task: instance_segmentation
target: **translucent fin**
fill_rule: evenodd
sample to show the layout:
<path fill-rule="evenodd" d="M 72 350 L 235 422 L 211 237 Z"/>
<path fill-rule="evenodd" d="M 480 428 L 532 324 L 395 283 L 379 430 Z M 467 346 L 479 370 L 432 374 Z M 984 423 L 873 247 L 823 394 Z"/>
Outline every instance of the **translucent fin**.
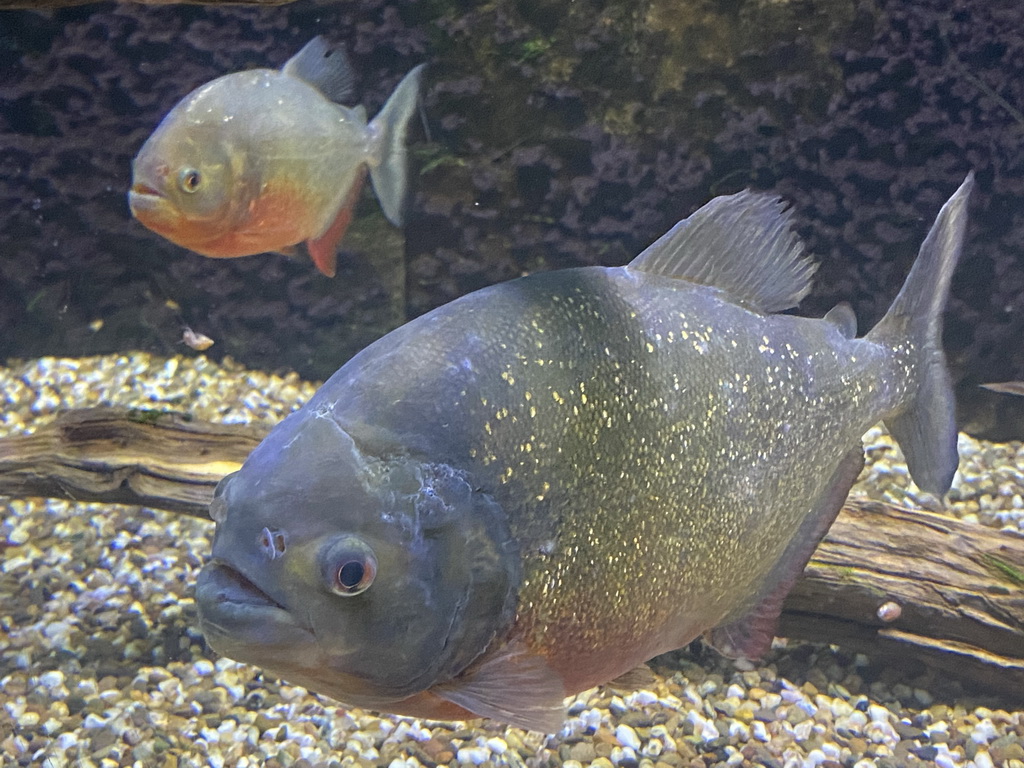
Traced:
<path fill-rule="evenodd" d="M 343 104 L 351 101 L 354 95 L 355 76 L 343 45 L 332 49 L 322 36 L 316 36 L 283 66 L 282 73 L 304 80 L 317 88 L 331 101 Z"/>
<path fill-rule="evenodd" d="M 848 302 L 841 302 L 827 312 L 823 319 L 831 323 L 837 327 L 844 338 L 851 339 L 855 338 L 857 333 L 857 318 L 851 306 Z"/>
<path fill-rule="evenodd" d="M 1024 382 L 1020 381 L 1008 381 L 1006 382 L 996 382 L 979 384 L 979 386 L 990 391 L 1003 394 L 1009 394 L 1019 396 L 1024 396 Z"/>
<path fill-rule="evenodd" d="M 790 226 L 790 213 L 779 198 L 746 190 L 733 195 L 715 198 L 673 228 L 640 254 L 627 267 L 631 269 L 668 276 L 719 288 L 757 311 L 772 313 L 794 306 L 809 292 L 816 265 L 802 254 L 803 245 Z"/>
<path fill-rule="evenodd" d="M 521 728 L 547 733 L 556 733 L 561 727 L 565 717 L 564 701 L 565 691 L 561 681 L 542 658 L 525 650 L 517 644 L 511 644 L 477 668 L 455 680 L 432 688 L 431 692 L 480 716 L 494 719 Z"/>
<path fill-rule="evenodd" d="M 606 685 L 610 688 L 624 692 L 630 692 L 642 689 L 652 689 L 657 683 L 657 678 L 653 671 L 644 663 L 632 669 L 610 681 Z"/>
<path fill-rule="evenodd" d="M 863 448 L 858 445 L 847 453 L 832 475 L 824 491 L 798 529 L 784 553 L 766 580 L 764 591 L 752 609 L 738 619 L 713 629 L 705 635 L 705 641 L 723 655 L 730 658 L 759 659 L 768 651 L 776 631 L 784 600 L 804 570 L 814 551 L 835 520 L 864 464 Z"/>
<path fill-rule="evenodd" d="M 884 317 L 867 335 L 868 339 L 894 348 L 910 340 L 917 358 L 910 362 L 917 368 L 920 381 L 918 390 L 899 412 L 885 419 L 886 425 L 903 450 L 911 476 L 922 490 L 942 496 L 949 489 L 958 464 L 957 441 L 953 393 L 942 347 L 942 315 L 948 296 L 950 282 L 962 250 L 967 221 L 968 200 L 974 184 L 974 175 L 971 171 L 959 188 L 941 209 L 900 292 Z"/>
<path fill-rule="evenodd" d="M 373 187 L 386 217 L 396 226 L 403 226 L 408 185 L 408 166 L 406 140 L 410 118 L 415 113 L 419 99 L 420 83 L 424 65 L 419 65 L 410 71 L 398 85 L 380 112 L 369 125 L 380 134 L 380 155 L 377 163 L 371 163 L 370 175 Z"/>

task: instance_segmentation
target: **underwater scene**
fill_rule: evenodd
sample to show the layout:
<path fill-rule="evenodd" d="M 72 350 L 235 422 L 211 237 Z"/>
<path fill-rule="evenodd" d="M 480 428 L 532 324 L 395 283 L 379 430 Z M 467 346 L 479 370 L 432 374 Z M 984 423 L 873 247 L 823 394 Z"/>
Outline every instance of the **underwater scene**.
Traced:
<path fill-rule="evenodd" d="M 1017 0 L 122 0 L 0 0 L 0 766 L 190 768 L 273 767 L 862 768 L 1024 768 L 1024 6 Z"/>

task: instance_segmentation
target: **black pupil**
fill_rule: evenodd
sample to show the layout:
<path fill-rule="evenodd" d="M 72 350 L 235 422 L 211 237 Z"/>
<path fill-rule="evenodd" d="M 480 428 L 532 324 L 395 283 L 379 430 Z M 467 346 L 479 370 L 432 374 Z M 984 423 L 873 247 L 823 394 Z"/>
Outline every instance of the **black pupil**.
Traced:
<path fill-rule="evenodd" d="M 194 189 L 198 186 L 199 182 L 199 176 L 198 172 L 190 172 L 186 177 L 186 186 L 190 189 Z"/>
<path fill-rule="evenodd" d="M 349 561 L 340 568 L 338 574 L 338 579 L 341 586 L 346 589 L 353 589 L 359 586 L 364 576 L 365 569 L 363 563 L 356 561 Z"/>

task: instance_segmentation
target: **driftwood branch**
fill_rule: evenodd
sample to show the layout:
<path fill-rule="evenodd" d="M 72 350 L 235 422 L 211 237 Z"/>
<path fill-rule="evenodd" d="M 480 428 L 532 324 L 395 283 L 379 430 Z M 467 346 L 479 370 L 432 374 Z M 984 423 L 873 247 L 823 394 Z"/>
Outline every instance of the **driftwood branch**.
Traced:
<path fill-rule="evenodd" d="M 205 517 L 216 483 L 225 475 L 236 470 L 269 430 L 265 427 L 194 422 L 185 415 L 153 411 L 98 408 L 68 411 L 34 433 L 0 440 L 0 495 L 13 498 L 36 497 L 64 498 L 76 501 L 133 504 Z"/>
<path fill-rule="evenodd" d="M 927 512 L 850 499 L 786 602 L 781 631 L 783 635 L 829 642 L 934 669 L 1016 702 L 1024 702 L 1024 537 Z M 206 517 L 206 506 L 218 480 L 239 465 L 267 431 L 262 427 L 191 422 L 181 415 L 107 409 L 72 411 L 33 434 L 0 439 L 0 495 L 11 497 L 39 496 L 141 505 Z"/>

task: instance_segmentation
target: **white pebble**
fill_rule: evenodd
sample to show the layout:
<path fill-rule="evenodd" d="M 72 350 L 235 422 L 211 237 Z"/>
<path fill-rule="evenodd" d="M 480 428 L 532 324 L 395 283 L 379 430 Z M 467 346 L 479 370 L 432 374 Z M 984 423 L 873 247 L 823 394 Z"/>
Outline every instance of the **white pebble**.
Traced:
<path fill-rule="evenodd" d="M 459 761 L 464 763 L 468 762 L 478 766 L 490 758 L 490 753 L 486 748 L 478 747 L 465 747 L 459 749 L 457 755 Z"/>
<path fill-rule="evenodd" d="M 65 732 L 58 735 L 54 742 L 59 749 L 66 750 L 74 746 L 78 743 L 78 738 L 73 732 Z"/>
<path fill-rule="evenodd" d="M 649 705 L 657 701 L 657 696 L 650 691 L 645 690 L 641 690 L 633 693 L 626 697 L 625 701 L 628 706 L 632 707 L 641 707 Z"/>
<path fill-rule="evenodd" d="M 58 670 L 51 670 L 39 675 L 39 681 L 40 685 L 49 690 L 61 686 L 64 682 L 64 675 L 62 671 Z"/>
<path fill-rule="evenodd" d="M 642 754 L 648 757 L 657 758 L 665 751 L 665 744 L 660 740 L 652 737 L 642 749 Z"/>
<path fill-rule="evenodd" d="M 765 724 L 762 721 L 756 720 L 751 723 L 751 730 L 753 737 L 765 743 L 770 742 L 770 736 L 767 731 Z"/>
<path fill-rule="evenodd" d="M 88 729 L 105 727 L 107 724 L 107 720 L 93 713 L 89 713 L 84 719 L 82 724 L 84 728 Z"/>
<path fill-rule="evenodd" d="M 815 724 L 812 719 L 808 719 L 799 723 L 793 727 L 793 734 L 795 739 L 799 742 L 807 741 L 813 733 Z"/>
<path fill-rule="evenodd" d="M 619 695 L 614 695 L 609 704 L 609 710 L 618 715 L 624 714 L 628 709 L 623 699 Z"/>
<path fill-rule="evenodd" d="M 839 762 L 841 755 L 841 747 L 833 742 L 826 742 L 822 744 L 821 749 L 828 759 Z"/>
<path fill-rule="evenodd" d="M 750 736 L 750 729 L 746 724 L 740 721 L 734 720 L 730 722 L 728 732 L 730 739 L 743 743 L 749 740 Z"/>
<path fill-rule="evenodd" d="M 804 765 L 809 766 L 818 766 L 828 758 L 822 750 L 818 749 L 812 749 L 807 755 L 804 762 Z"/>
<path fill-rule="evenodd" d="M 985 744 L 995 739 L 999 735 L 991 719 L 985 718 L 978 723 L 972 731 L 971 736 L 972 740 L 979 744 Z"/>
<path fill-rule="evenodd" d="M 843 717 L 847 716 L 855 710 L 847 701 L 839 698 L 834 698 L 829 706 L 834 717 Z"/>
<path fill-rule="evenodd" d="M 875 704 L 873 704 L 868 707 L 868 713 L 872 722 L 889 722 L 890 713 L 889 710 L 882 706 Z"/>
<path fill-rule="evenodd" d="M 502 738 L 494 737 L 487 740 L 486 745 L 491 752 L 495 754 L 502 755 L 507 751 L 508 747 L 507 743 Z"/>
<path fill-rule="evenodd" d="M 975 768 L 995 768 L 993 760 L 987 751 L 979 751 L 974 758 Z"/>
<path fill-rule="evenodd" d="M 631 727 L 624 724 L 619 724 L 615 730 L 615 736 L 619 743 L 626 747 L 630 747 L 634 750 L 639 750 L 641 747 L 641 742 L 635 730 Z"/>

